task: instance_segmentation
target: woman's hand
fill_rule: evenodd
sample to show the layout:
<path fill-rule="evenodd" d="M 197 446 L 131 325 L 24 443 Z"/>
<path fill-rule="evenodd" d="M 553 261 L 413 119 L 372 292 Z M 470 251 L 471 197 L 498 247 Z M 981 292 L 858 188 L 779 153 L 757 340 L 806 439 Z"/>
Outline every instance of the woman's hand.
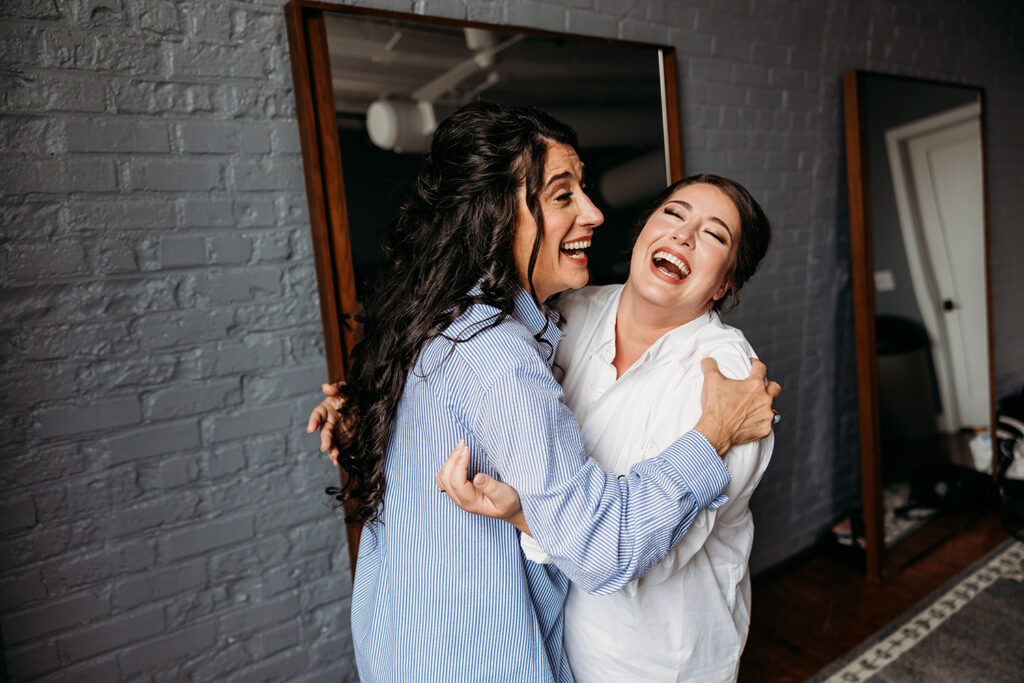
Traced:
<path fill-rule="evenodd" d="M 343 411 L 349 401 L 344 393 L 345 382 L 341 381 L 335 384 L 323 384 L 321 388 L 326 398 L 311 412 L 307 426 L 307 433 L 312 433 L 319 429 L 321 442 L 321 452 L 327 452 L 333 465 L 337 467 L 341 448 L 346 447 L 351 441 L 354 435 L 356 419 L 353 411 Z"/>
<path fill-rule="evenodd" d="M 440 491 L 444 493 L 460 508 L 468 512 L 508 522 L 525 533 L 531 533 L 524 517 L 519 496 L 514 488 L 483 473 L 477 473 L 471 482 L 468 478 L 468 471 L 470 460 L 470 452 L 464 442 L 460 441 L 440 468 L 435 480 Z"/>
<path fill-rule="evenodd" d="M 706 357 L 701 362 L 704 378 L 702 394 L 702 414 L 694 429 L 702 433 L 722 458 L 732 446 L 759 440 L 770 435 L 777 413 L 772 408 L 773 400 L 781 394 L 781 388 L 778 383 L 766 380 L 766 366 L 760 361 L 752 357 L 750 375 L 744 380 L 731 380 L 722 375 L 714 358 Z"/>

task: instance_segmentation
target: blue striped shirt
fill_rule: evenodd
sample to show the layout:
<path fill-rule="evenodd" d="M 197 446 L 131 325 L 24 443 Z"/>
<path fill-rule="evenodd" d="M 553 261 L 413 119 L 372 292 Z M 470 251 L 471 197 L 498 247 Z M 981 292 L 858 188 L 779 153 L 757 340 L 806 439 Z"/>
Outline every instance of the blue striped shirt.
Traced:
<path fill-rule="evenodd" d="M 716 452 L 698 432 L 688 432 L 657 457 L 636 464 L 623 479 L 606 472 L 584 454 L 577 421 L 564 404 L 562 390 L 551 374 L 551 361 L 561 337 L 554 318 L 546 320 L 527 292 L 520 290 L 512 316 L 458 345 L 439 337 L 426 344 L 409 376 L 396 413 L 385 464 L 386 490 L 381 523 L 367 527 L 362 535 L 352 598 L 352 633 L 362 681 L 462 681 L 569 682 L 573 680 L 562 644 L 562 609 L 569 579 L 590 593 L 612 593 L 657 564 L 681 538 L 700 509 L 720 506 L 729 475 Z M 435 486 L 436 471 L 461 438 L 472 452 L 471 467 L 507 482 L 519 491 L 529 528 L 555 564 L 538 565 L 522 557 L 517 530 L 508 524 L 461 511 Z M 477 304 L 449 327 L 447 337 L 467 338 L 491 322 L 497 309 Z M 540 342 L 533 338 L 548 324 Z"/>

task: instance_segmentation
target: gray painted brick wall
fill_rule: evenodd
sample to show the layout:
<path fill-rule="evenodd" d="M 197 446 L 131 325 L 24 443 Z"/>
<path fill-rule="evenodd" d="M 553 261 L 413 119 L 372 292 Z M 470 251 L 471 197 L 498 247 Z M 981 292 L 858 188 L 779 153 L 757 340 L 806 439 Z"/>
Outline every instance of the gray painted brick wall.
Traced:
<path fill-rule="evenodd" d="M 222 679 L 354 680 L 347 629 L 350 585 L 343 530 L 321 493 L 335 475 L 300 428 L 325 370 L 281 2 L 223 3 L 101 0 L 46 2 L 24 0 L 0 5 L 0 124 L 2 355 L 3 534 L 0 616 L 7 673 L 13 680 Z"/>
<path fill-rule="evenodd" d="M 281 0 L 210 2 L 195 0 L 9 0 L 0 6 L 0 285 L 2 296 L 0 381 L 1 527 L 0 619 L 7 672 L 13 680 L 217 679 L 354 680 L 347 612 L 351 591 L 342 523 L 326 508 L 320 491 L 334 476 L 301 427 L 325 370 Z M 732 321 L 744 329 L 784 388 L 775 460 L 753 503 L 758 527 L 753 566 L 762 569 L 805 547 L 858 499 L 857 432 L 839 74 L 855 67 L 985 86 L 997 386 L 1002 394 L 1024 383 L 1024 352 L 1017 266 L 1024 258 L 1021 232 L 1024 98 L 1024 20 L 1016 3 L 763 0 L 605 1 L 376 0 L 358 5 L 670 44 L 677 47 L 685 166 L 735 176 L 760 198 L 777 225 L 776 243 Z"/>

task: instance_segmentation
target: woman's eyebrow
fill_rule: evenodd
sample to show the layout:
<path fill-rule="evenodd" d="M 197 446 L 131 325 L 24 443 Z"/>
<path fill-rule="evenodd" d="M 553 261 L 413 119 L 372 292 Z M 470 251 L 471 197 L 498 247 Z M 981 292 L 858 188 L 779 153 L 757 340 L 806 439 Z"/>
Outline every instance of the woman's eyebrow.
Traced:
<path fill-rule="evenodd" d="M 543 189 L 547 190 L 553 185 L 560 181 L 568 179 L 573 179 L 575 176 L 572 171 L 566 170 L 550 177 L 546 182 Z"/>
<path fill-rule="evenodd" d="M 548 178 L 544 186 L 545 188 L 563 179 L 573 179 L 577 177 L 577 174 L 581 179 L 583 176 L 584 165 L 580 162 L 577 170 L 567 169 L 557 173 Z"/>
<path fill-rule="evenodd" d="M 707 220 L 717 223 L 727 230 L 731 238 L 733 236 L 732 231 L 726 223 L 720 219 L 714 216 L 708 216 Z M 693 211 L 693 207 L 688 202 L 681 200 L 671 200 L 665 203 L 667 204 L 679 204 L 689 211 Z"/>

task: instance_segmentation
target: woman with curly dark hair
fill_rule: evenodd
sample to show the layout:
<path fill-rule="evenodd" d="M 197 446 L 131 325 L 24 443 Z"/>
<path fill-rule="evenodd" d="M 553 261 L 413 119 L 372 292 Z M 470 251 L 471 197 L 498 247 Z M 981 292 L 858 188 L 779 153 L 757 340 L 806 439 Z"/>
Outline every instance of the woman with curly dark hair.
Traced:
<path fill-rule="evenodd" d="M 703 413 L 695 428 L 622 477 L 607 473 L 584 454 L 578 426 L 550 369 L 560 338 L 556 314 L 544 303 L 557 292 L 583 286 L 588 279 L 586 249 L 603 218 L 583 190 L 583 171 L 572 130 L 538 110 L 478 102 L 462 108 L 438 127 L 422 168 L 385 237 L 386 269 L 369 301 L 363 340 L 354 355 L 350 377 L 354 407 L 361 417 L 339 463 L 349 477 L 341 498 L 351 502 L 349 521 L 364 524 L 352 594 L 352 632 L 360 674 L 363 681 L 465 680 L 566 681 L 573 679 L 562 645 L 562 606 L 568 579 L 594 593 L 614 592 L 655 565 L 685 533 L 697 512 L 715 502 L 730 479 L 720 457 L 732 444 L 759 438 L 770 432 L 771 410 L 762 367 L 746 380 L 733 383 L 710 374 Z M 472 454 L 471 468 L 516 487 L 532 532 L 559 567 L 524 561 L 516 529 L 499 521 L 462 512 L 435 486 L 435 474 L 448 452 L 464 439 Z"/>

